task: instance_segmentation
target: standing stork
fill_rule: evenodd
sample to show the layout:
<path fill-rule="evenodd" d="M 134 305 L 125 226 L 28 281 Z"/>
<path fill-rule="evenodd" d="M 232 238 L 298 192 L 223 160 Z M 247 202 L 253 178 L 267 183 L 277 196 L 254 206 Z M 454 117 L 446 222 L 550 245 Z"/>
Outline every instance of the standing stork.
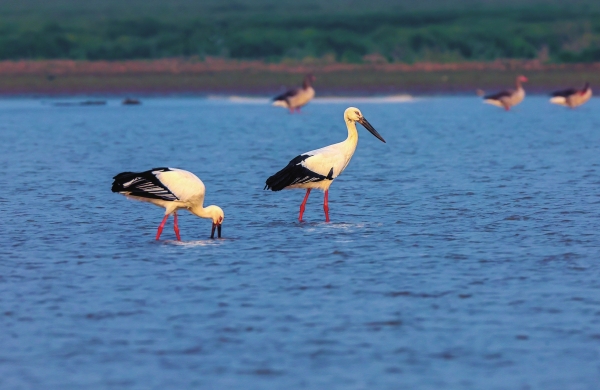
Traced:
<path fill-rule="evenodd" d="M 302 87 L 291 89 L 273 99 L 273 106 L 279 106 L 290 109 L 290 113 L 294 113 L 294 109 L 300 112 L 300 108 L 308 103 L 315 95 L 315 90 L 313 89 L 311 84 L 315 81 L 315 77 L 311 73 L 305 76 Z"/>
<path fill-rule="evenodd" d="M 490 104 L 503 108 L 507 111 L 512 107 L 522 102 L 525 97 L 525 91 L 521 83 L 529 81 L 526 77 L 521 75 L 516 78 L 516 90 L 511 89 L 505 90 L 495 94 L 484 96 L 484 102 Z"/>
<path fill-rule="evenodd" d="M 553 93 L 550 102 L 554 104 L 563 105 L 572 108 L 579 106 L 587 102 L 592 96 L 592 90 L 588 81 L 583 88 L 580 90 L 573 88 L 557 91 Z"/>
<path fill-rule="evenodd" d="M 169 215 L 174 214 L 174 229 L 177 239 L 181 241 L 178 224 L 177 213 L 178 209 L 186 209 L 196 216 L 212 220 L 211 238 L 214 238 L 215 229 L 217 228 L 219 238 L 221 238 L 221 227 L 224 217 L 223 209 L 213 205 L 204 208 L 205 187 L 202 181 L 193 173 L 179 169 L 161 167 L 138 173 L 130 172 L 123 172 L 115 176 L 112 186 L 112 192 L 120 193 L 131 199 L 148 202 L 166 209 L 164 218 L 158 228 L 155 240 L 159 239 Z"/>
<path fill-rule="evenodd" d="M 302 223 L 302 218 L 309 195 L 312 189 L 319 189 L 324 191 L 324 202 L 323 206 L 327 223 L 329 222 L 328 191 L 331 184 L 344 170 L 349 163 L 355 151 L 358 140 L 358 134 L 355 123 L 359 123 L 382 142 L 386 142 L 382 137 L 364 117 L 358 108 L 350 107 L 345 110 L 344 117 L 348 131 L 348 136 L 345 141 L 301 154 L 290 161 L 287 166 L 267 179 L 265 188 L 274 191 L 285 189 L 299 188 L 306 189 L 306 194 L 300 208 L 298 220 Z"/>

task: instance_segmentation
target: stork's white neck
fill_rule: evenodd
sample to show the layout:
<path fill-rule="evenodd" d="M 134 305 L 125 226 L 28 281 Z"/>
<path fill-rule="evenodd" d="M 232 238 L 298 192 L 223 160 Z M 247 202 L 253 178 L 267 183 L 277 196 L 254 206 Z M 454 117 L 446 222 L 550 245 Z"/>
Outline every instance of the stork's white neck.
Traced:
<path fill-rule="evenodd" d="M 208 208 L 204 208 L 203 205 L 196 205 L 190 209 L 191 212 L 197 216 L 203 218 L 211 218 L 209 210 L 206 209 Z"/>
<path fill-rule="evenodd" d="M 348 136 L 346 140 L 346 142 L 351 142 L 355 144 L 357 143 L 358 139 L 358 134 L 356 126 L 356 122 L 348 119 L 345 120 L 347 126 L 348 132 Z"/>
<path fill-rule="evenodd" d="M 206 208 L 201 204 L 192 207 L 190 210 L 193 214 L 199 217 L 209 219 L 215 220 L 215 218 L 218 218 L 217 212 L 220 210 L 217 206 L 211 205 L 206 207 Z"/>

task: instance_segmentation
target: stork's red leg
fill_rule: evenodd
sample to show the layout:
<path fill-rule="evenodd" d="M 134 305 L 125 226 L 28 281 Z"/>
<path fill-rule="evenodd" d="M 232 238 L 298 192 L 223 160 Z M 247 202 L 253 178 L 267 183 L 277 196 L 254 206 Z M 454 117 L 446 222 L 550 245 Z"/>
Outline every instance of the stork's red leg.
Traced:
<path fill-rule="evenodd" d="M 301 111 L 300 107 L 297 107 L 296 110 L 299 114 Z"/>
<path fill-rule="evenodd" d="M 303 213 L 304 213 L 307 200 L 311 191 L 310 187 L 307 191 L 303 201 L 300 207 L 300 211 L 298 220 L 300 221 L 298 222 L 302 222 Z"/>
<path fill-rule="evenodd" d="M 176 236 L 177 240 L 180 241 L 181 241 L 179 228 L 178 225 L 178 219 L 177 214 L 178 213 L 174 212 L 174 229 Z"/>
<path fill-rule="evenodd" d="M 325 214 L 326 218 L 326 222 L 330 222 L 329 214 L 328 197 L 328 190 L 326 190 L 324 196 L 324 202 L 323 207 Z"/>
<path fill-rule="evenodd" d="M 166 222 L 168 218 L 168 215 L 165 215 L 161 223 L 158 228 L 156 236 L 156 240 L 160 240 L 159 239 L 161 235 Z"/>
<path fill-rule="evenodd" d="M 291 107 L 289 108 L 290 114 L 294 114 L 294 108 Z"/>

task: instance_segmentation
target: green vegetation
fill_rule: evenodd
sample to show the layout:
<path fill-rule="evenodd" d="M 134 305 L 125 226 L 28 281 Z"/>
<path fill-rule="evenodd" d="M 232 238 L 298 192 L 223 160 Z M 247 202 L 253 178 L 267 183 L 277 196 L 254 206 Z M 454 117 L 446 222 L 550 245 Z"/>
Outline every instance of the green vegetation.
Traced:
<path fill-rule="evenodd" d="M 378 60 L 407 62 L 426 61 L 439 62 L 488 61 L 500 58 L 538 59 L 555 62 L 587 62 L 600 61 L 600 5 L 595 1 L 573 0 L 567 5 L 561 1 L 487 1 L 483 7 L 480 1 L 453 1 L 451 9 L 443 0 L 425 0 L 414 6 L 408 1 L 393 2 L 381 0 L 344 2 L 340 0 L 304 2 L 300 1 L 240 0 L 235 2 L 178 0 L 167 1 L 65 0 L 22 0 L 0 4 L 0 59 L 45 59 L 62 58 L 95 60 L 150 59 L 169 57 L 200 57 L 213 56 L 237 59 L 260 59 L 271 61 L 314 59 L 326 59 L 347 62 L 363 62 L 366 55 L 377 54 Z"/>

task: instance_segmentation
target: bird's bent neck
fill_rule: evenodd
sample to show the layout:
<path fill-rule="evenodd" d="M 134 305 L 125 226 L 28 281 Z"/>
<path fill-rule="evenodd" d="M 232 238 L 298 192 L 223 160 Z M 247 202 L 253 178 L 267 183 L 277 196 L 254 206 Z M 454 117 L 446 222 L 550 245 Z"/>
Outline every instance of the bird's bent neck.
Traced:
<path fill-rule="evenodd" d="M 209 208 L 210 206 L 206 208 L 203 207 L 203 205 L 196 205 L 189 210 L 195 215 L 202 218 L 212 219 L 212 214 L 210 209 Z"/>

